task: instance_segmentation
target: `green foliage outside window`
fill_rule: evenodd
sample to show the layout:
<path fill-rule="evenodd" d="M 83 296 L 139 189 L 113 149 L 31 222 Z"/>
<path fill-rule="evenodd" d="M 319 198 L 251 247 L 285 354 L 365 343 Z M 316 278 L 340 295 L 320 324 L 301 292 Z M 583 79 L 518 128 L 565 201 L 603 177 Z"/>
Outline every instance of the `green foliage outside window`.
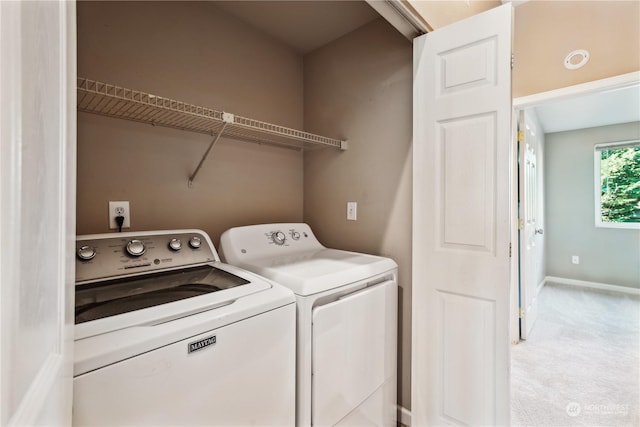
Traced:
<path fill-rule="evenodd" d="M 601 208 L 602 222 L 636 223 L 640 223 L 640 145 L 631 147 L 617 148 L 601 151 Z"/>

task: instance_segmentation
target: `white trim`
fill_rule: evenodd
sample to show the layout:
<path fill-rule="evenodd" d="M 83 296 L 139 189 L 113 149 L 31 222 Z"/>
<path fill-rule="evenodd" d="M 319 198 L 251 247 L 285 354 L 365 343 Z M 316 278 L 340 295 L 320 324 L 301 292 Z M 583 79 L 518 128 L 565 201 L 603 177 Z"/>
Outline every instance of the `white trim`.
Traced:
<path fill-rule="evenodd" d="M 22 54 L 19 41 L 22 27 L 22 4 L 18 2 L 10 2 L 0 1 L 0 164 L 0 178 L 0 239 L 2 246 L 0 261 L 0 333 L 0 425 L 7 425 L 9 418 L 16 412 L 9 405 L 13 382 L 12 369 L 15 365 L 13 354 L 9 346 L 12 334 L 19 319 L 16 304 L 20 281 L 20 265 L 21 193 L 22 184 L 21 179 L 22 106 L 21 102 L 22 68 Z"/>
<path fill-rule="evenodd" d="M 544 282 L 544 283 L 551 282 L 567 285 L 596 289 L 604 290 L 623 293 L 635 295 L 640 295 L 640 288 L 635 288 L 623 286 L 600 283 L 573 279 L 563 278 L 552 276 L 546 276 Z"/>
<path fill-rule="evenodd" d="M 635 139 L 631 140 L 627 140 L 607 142 L 599 143 L 594 145 L 594 149 L 597 151 L 604 151 L 608 149 L 632 148 L 640 146 L 640 139 Z"/>
<path fill-rule="evenodd" d="M 602 154 L 596 149 L 594 149 L 594 157 L 593 172 L 594 170 L 593 180 L 594 188 L 593 186 L 594 196 L 594 212 L 595 226 L 598 227 L 602 222 L 601 190 L 601 173 L 602 175 L 601 166 L 601 160 Z"/>
<path fill-rule="evenodd" d="M 8 422 L 7 426 L 22 426 L 35 425 L 42 414 L 34 410 L 34 408 L 45 408 L 47 400 L 51 398 L 50 393 L 54 389 L 63 369 L 63 358 L 60 354 L 50 353 L 44 362 L 41 368 L 33 380 L 12 417 Z"/>
<path fill-rule="evenodd" d="M 510 223 L 510 251 L 511 255 L 510 260 L 510 314 L 509 337 L 511 343 L 514 344 L 518 343 L 520 339 L 519 318 L 519 280 L 520 274 L 518 236 L 519 231 L 518 226 L 518 184 L 519 180 L 518 171 L 518 130 L 519 116 L 518 112 L 512 105 L 511 134 L 511 141 L 512 147 L 510 155 L 510 196 L 511 200 L 510 205 L 510 214 L 512 219 Z"/>
<path fill-rule="evenodd" d="M 595 226 L 598 228 L 626 229 L 640 229 L 640 222 L 602 222 L 600 218 L 596 218 Z"/>
<path fill-rule="evenodd" d="M 412 41 L 415 38 L 432 30 L 417 12 L 411 7 L 398 0 L 365 0 L 370 6 L 407 39 Z"/>
<path fill-rule="evenodd" d="M 536 297 L 539 295 L 542 290 L 542 289 L 545 285 L 547 280 L 548 280 L 548 277 L 545 277 L 538 285 L 536 291 Z"/>
<path fill-rule="evenodd" d="M 514 8 L 521 5 L 525 3 L 530 0 L 501 0 L 503 5 L 504 4 L 506 3 L 510 3 L 512 4 Z"/>
<path fill-rule="evenodd" d="M 637 85 L 640 80 L 640 71 L 637 71 L 621 75 L 562 88 L 530 95 L 516 98 L 513 101 L 514 108 L 521 109 L 539 105 L 545 102 L 573 97 L 577 95 L 581 95 L 630 86 Z"/>
<path fill-rule="evenodd" d="M 397 421 L 401 424 L 405 426 L 410 427 L 411 425 L 411 411 L 405 408 L 398 404 L 397 409 Z"/>

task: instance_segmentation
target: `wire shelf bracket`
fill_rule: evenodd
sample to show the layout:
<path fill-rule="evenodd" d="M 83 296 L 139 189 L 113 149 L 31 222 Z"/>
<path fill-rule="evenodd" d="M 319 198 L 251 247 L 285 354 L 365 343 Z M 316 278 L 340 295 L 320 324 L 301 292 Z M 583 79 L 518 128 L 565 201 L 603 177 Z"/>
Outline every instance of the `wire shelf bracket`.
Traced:
<path fill-rule="evenodd" d="M 323 147 L 328 147 L 340 150 L 347 150 L 347 141 L 318 135 L 248 118 L 139 91 L 84 78 L 77 78 L 77 105 L 78 111 L 187 131 L 211 135 L 215 136 L 189 179 L 189 188 L 205 161 L 221 137 L 300 150 L 308 150 Z"/>
<path fill-rule="evenodd" d="M 188 183 L 189 188 L 193 188 L 193 182 L 195 178 L 209 154 L 224 132 L 226 127 L 229 122 L 225 122 L 222 128 L 218 134 L 214 138 L 211 142 L 193 173 L 189 178 Z M 231 123 L 233 119 L 231 116 Z M 228 112 L 224 114 L 229 114 Z"/>

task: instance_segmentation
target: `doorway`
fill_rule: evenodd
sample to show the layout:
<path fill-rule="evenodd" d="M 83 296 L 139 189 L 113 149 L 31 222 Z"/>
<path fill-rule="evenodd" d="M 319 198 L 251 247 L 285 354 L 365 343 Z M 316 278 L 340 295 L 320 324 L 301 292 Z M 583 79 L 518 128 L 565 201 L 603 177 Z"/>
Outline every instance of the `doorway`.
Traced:
<path fill-rule="evenodd" d="M 533 252 L 518 251 L 519 267 L 528 263 L 535 266 L 533 278 L 535 286 L 520 288 L 520 283 L 525 281 L 523 268 L 518 268 L 518 277 L 512 283 L 512 294 L 516 299 L 513 305 L 511 324 L 511 339 L 513 344 L 525 337 L 520 336 L 520 317 L 527 314 L 520 311 L 527 308 L 524 301 L 535 298 L 525 294 L 529 291 L 536 293 L 540 291 L 546 279 L 546 260 L 548 256 L 545 249 L 547 245 L 544 232 L 545 218 L 545 178 L 544 151 L 547 144 L 544 135 L 549 134 L 640 121 L 640 109 L 637 100 L 640 95 L 640 71 L 623 75 L 515 99 L 513 119 L 518 121 L 515 127 L 521 129 L 524 138 L 523 151 L 527 150 L 527 141 L 533 153 L 520 153 L 525 162 L 531 155 L 536 165 L 536 172 L 514 176 L 514 182 L 536 179 L 535 191 L 530 194 L 526 194 L 524 181 L 520 190 L 522 197 L 513 197 L 516 202 L 515 210 L 520 220 L 535 220 L 538 250 Z M 625 134 L 618 133 L 613 136 L 602 133 L 592 141 L 604 142 L 608 139 L 625 138 Z M 624 290 L 616 287 L 598 286 L 604 283 L 586 283 L 591 286 L 614 291 Z M 563 282 L 570 282 L 564 277 L 557 277 L 565 271 L 560 269 L 561 273 L 552 274 L 550 278 Z M 574 265 L 580 265 L 580 253 L 568 257 Z M 585 182 L 585 188 L 591 188 L 593 181 Z M 518 231 L 526 225 L 518 221 Z M 588 192 L 588 197 L 592 196 L 593 190 L 582 190 Z M 522 240 L 517 237 L 512 239 L 515 242 Z M 530 259 L 521 259 L 528 256 L 533 259 L 532 263 Z M 520 209 L 519 203 L 525 205 Z"/>
<path fill-rule="evenodd" d="M 606 279 L 595 281 L 571 279 L 572 275 L 584 279 L 586 270 L 592 271 L 598 244 L 589 244 L 587 232 L 570 231 L 573 225 L 601 234 L 594 223 L 593 185 L 594 145 L 609 138 L 620 139 L 630 127 L 637 133 L 640 113 L 636 107 L 624 108 L 626 95 L 637 105 L 639 73 L 625 75 L 514 100 L 515 117 L 520 119 L 520 128 L 526 135 L 543 133 L 542 141 L 531 144 L 538 152 L 533 159 L 537 161 L 538 209 L 521 181 L 519 235 L 521 240 L 518 287 L 511 290 L 523 304 L 512 311 L 512 343 L 521 342 L 511 350 L 512 424 L 517 425 L 568 425 L 577 423 L 600 424 L 609 422 L 634 424 L 638 416 L 638 358 L 640 297 L 622 286 L 611 286 Z M 540 227 L 535 239 L 536 250 L 527 247 L 527 222 L 533 214 Z M 563 213 L 574 223 L 559 230 L 558 216 Z M 568 145 L 571 140 L 584 146 L 581 155 Z M 564 184 L 574 189 L 575 199 L 559 189 Z M 534 179 L 535 173 L 520 173 L 521 180 Z M 520 157 L 520 163 L 527 162 L 531 154 L 526 150 Z M 576 187 L 586 174 L 588 178 L 581 189 Z M 533 276 L 534 286 L 525 286 Z M 577 165 L 582 163 L 582 172 L 577 172 Z M 535 301 L 534 312 L 529 301 Z M 577 206 L 579 200 L 588 205 Z M 618 114 L 610 114 L 616 110 L 623 110 Z M 522 114 L 533 122 L 523 120 Z M 527 269 L 536 266 L 533 273 Z"/>

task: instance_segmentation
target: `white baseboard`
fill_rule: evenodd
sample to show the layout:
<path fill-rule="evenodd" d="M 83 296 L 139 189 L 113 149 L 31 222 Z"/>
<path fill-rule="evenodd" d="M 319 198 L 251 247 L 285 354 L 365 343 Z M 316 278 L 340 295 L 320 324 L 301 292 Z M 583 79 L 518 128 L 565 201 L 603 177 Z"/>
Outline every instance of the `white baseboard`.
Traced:
<path fill-rule="evenodd" d="M 397 420 L 403 425 L 409 427 L 411 426 L 411 412 L 405 408 L 400 405 L 398 405 L 398 411 Z"/>
<path fill-rule="evenodd" d="M 640 289 L 616 285 L 585 281 L 580 280 L 563 278 L 551 276 L 546 276 L 543 283 L 551 282 L 568 285 L 582 287 L 604 290 L 623 293 L 631 294 L 636 295 L 640 295 Z M 539 289 L 541 290 L 541 286 Z"/>
<path fill-rule="evenodd" d="M 542 289 L 545 285 L 548 278 L 549 277 L 545 277 L 538 285 L 536 291 L 536 297 L 542 290 Z"/>

